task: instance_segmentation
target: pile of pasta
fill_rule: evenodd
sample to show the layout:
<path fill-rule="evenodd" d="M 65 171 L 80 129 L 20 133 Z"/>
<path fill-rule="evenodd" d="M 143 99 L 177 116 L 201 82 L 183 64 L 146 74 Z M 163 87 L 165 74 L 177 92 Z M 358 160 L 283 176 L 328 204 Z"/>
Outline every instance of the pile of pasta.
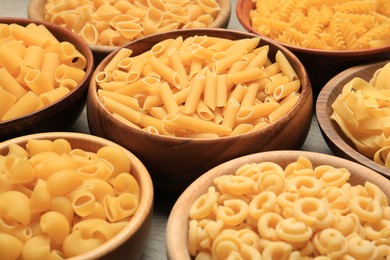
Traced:
<path fill-rule="evenodd" d="M 78 86 L 85 74 L 86 59 L 76 48 L 73 44 L 67 41 L 60 42 L 44 25 L 39 25 L 31 23 L 26 26 L 15 24 L 0 24 L 0 123 L 9 120 L 29 114 L 53 103 L 65 96 Z"/>
<path fill-rule="evenodd" d="M 0 156 L 0 245 L 1 259 L 65 259 L 85 253 L 103 244 L 112 238 L 126 226 L 138 209 L 140 198 L 140 188 L 136 180 L 131 174 L 131 167 L 129 159 L 121 148 L 106 146 L 99 149 L 96 153 L 72 147 L 66 139 L 44 140 L 30 139 L 25 147 L 15 144 L 9 144 L 9 153 Z"/>
<path fill-rule="evenodd" d="M 253 29 L 263 35 L 286 44 L 299 47 L 324 50 L 352 50 L 376 48 L 390 45 L 390 2 L 387 0 L 362 1 L 350 0 L 307 1 L 289 0 L 278 1 L 272 0 L 256 0 L 254 9 L 250 11 L 250 17 Z"/>
<path fill-rule="evenodd" d="M 98 94 L 101 104 L 118 119 L 135 128 L 144 130 L 150 133 L 179 137 L 200 138 L 212 138 L 240 134 L 265 127 L 279 119 L 291 110 L 299 99 L 301 83 L 296 73 L 286 57 L 281 51 L 277 51 L 275 57 L 269 57 L 269 45 L 259 46 L 260 37 L 236 40 L 207 36 L 194 36 L 184 39 L 180 36 L 174 39 L 170 38 L 157 43 L 149 50 L 136 56 L 131 56 L 132 49 L 121 48 L 102 70 L 97 73 L 95 79 L 98 86 Z"/>
<path fill-rule="evenodd" d="M 79 1 L 57 0 L 48 0 L 44 9 L 44 19 L 49 22 L 63 26 L 71 30 L 83 38 L 87 43 L 95 45 L 114 46 L 120 46 L 126 43 L 144 36 L 156 33 L 188 28 L 205 28 L 214 22 L 221 8 L 219 4 L 216 0 L 199 0 L 195 1 L 187 0 L 113 0 L 105 1 L 89 0 Z"/>
<path fill-rule="evenodd" d="M 361 78 L 356 77 L 343 86 L 342 91 L 332 104 L 333 111 L 330 118 L 338 124 L 343 132 L 355 145 L 357 150 L 364 155 L 372 159 L 377 163 L 385 167 L 390 169 L 390 75 L 390 63 L 387 63 L 385 66 L 377 70 L 368 82 Z"/>
<path fill-rule="evenodd" d="M 387 259 L 390 254 L 390 209 L 387 197 L 377 185 L 366 181 L 363 185 L 352 185 L 348 183 L 350 172 L 344 168 L 336 168 L 330 165 L 321 165 L 314 167 L 307 157 L 300 157 L 283 168 L 275 162 L 247 163 L 238 168 L 234 174 L 223 175 L 214 179 L 214 184 L 192 204 L 189 213 L 189 232 L 188 243 L 189 253 L 197 259 L 289 259 L 293 260 L 318 259 Z"/>

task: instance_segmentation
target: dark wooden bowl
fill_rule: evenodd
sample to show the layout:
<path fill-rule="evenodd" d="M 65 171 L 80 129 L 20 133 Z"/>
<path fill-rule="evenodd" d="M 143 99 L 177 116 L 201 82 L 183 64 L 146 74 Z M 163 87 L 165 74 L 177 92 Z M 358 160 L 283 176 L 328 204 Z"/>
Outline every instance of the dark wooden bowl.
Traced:
<path fill-rule="evenodd" d="M 221 9 L 214 21 L 210 24 L 209 28 L 227 28 L 230 18 L 231 9 L 231 5 L 230 1 L 226 0 L 217 0 L 221 7 Z M 39 20 L 44 21 L 44 15 L 43 11 L 47 0 L 30 0 L 27 13 L 29 18 L 35 19 Z M 89 46 L 94 54 L 96 67 L 109 53 L 110 53 L 118 48 L 120 46 L 107 46 L 90 44 Z"/>
<path fill-rule="evenodd" d="M 324 85 L 334 76 L 344 70 L 352 66 L 384 60 L 390 58 L 390 45 L 385 47 L 362 50 L 340 51 L 334 51 L 311 49 L 302 48 L 283 43 L 269 38 L 269 39 L 277 42 L 287 48 L 294 53 L 306 68 L 312 84 L 314 97 L 316 97 Z M 246 31 L 261 35 L 251 25 L 250 11 L 255 8 L 255 3 L 251 0 L 238 0 L 236 7 L 236 14 L 240 23 Z"/>
<path fill-rule="evenodd" d="M 278 49 L 283 52 L 294 68 L 301 82 L 301 95 L 295 107 L 284 116 L 265 128 L 236 136 L 206 139 L 199 139 L 181 138 L 150 134 L 127 125 L 114 118 L 111 113 L 106 110 L 99 101 L 96 82 L 91 80 L 87 102 L 87 112 L 89 127 L 92 134 L 104 137 L 124 146 L 138 156 L 148 169 L 157 188 L 174 192 L 181 191 L 201 174 L 207 170 L 223 162 L 239 156 L 261 151 L 300 148 L 307 136 L 311 122 L 313 105 L 311 85 L 305 70 L 299 60 L 287 49 L 266 39 L 261 39 L 259 45 L 269 45 L 269 56 L 272 60 Z M 134 55 L 140 54 L 148 50 L 156 43 L 168 38 L 175 38 L 179 36 L 185 38 L 196 35 L 205 35 L 230 39 L 252 38 L 257 36 L 249 33 L 223 29 L 194 29 L 192 30 L 183 30 L 149 36 L 131 43 L 124 48 L 132 49 Z M 113 52 L 102 61 L 95 71 L 94 75 L 103 69 L 117 52 Z"/>
<path fill-rule="evenodd" d="M 122 147 L 131 164 L 131 173 L 138 182 L 140 189 L 140 203 L 137 211 L 127 225 L 115 236 L 110 240 L 89 252 L 77 256 L 71 259 L 77 260 L 98 259 L 140 259 L 149 237 L 151 226 L 153 207 L 154 192 L 153 187 L 153 183 L 147 170 L 140 160 L 133 154 Z M 98 137 L 81 133 L 61 132 L 50 132 L 48 133 L 41 133 L 28 135 L 19 137 L 0 143 L 0 155 L 7 155 L 9 144 L 17 144 L 24 147 L 28 140 L 35 139 L 54 140 L 60 138 L 68 140 L 72 148 L 77 148 L 86 151 L 95 152 L 103 146 L 114 146 L 118 147 L 118 145 L 108 140 Z"/>
<path fill-rule="evenodd" d="M 0 142 L 10 138 L 22 135 L 33 133 L 53 131 L 63 131 L 69 129 L 72 124 L 77 120 L 85 106 L 89 82 L 94 69 L 94 61 L 92 53 L 88 46 L 79 37 L 67 30 L 58 26 L 41 21 L 21 18 L 11 18 L 5 17 L 0 19 L 0 23 L 10 24 L 14 23 L 25 26 L 31 23 L 42 24 L 60 41 L 69 41 L 84 55 L 87 61 L 87 66 L 85 70 L 85 75 L 79 85 L 64 97 L 54 103 L 39 110 L 33 113 L 17 118 L 8 121 L 0 122 Z"/>
<path fill-rule="evenodd" d="M 384 192 L 388 199 L 390 199 L 390 181 L 369 168 L 348 160 L 329 155 L 319 153 L 303 151 L 272 151 L 248 155 L 229 161 L 217 166 L 206 172 L 189 186 L 180 196 L 174 205 L 169 216 L 166 231 L 167 255 L 169 260 L 186 260 L 192 259 L 189 253 L 188 246 L 189 211 L 192 205 L 198 197 L 206 193 L 208 188 L 213 185 L 214 178 L 224 175 L 229 175 L 234 174 L 237 169 L 243 165 L 249 163 L 272 162 L 279 164 L 283 168 L 290 163 L 296 161 L 300 156 L 304 156 L 312 162 L 313 167 L 321 165 L 330 165 L 337 168 L 347 168 L 351 173 L 349 184 L 354 185 L 363 184 L 367 181 L 371 182 L 376 185 Z"/>
<path fill-rule="evenodd" d="M 375 71 L 390 61 L 386 61 L 365 65 L 355 66 L 344 71 L 338 74 L 327 83 L 321 91 L 316 102 L 315 109 L 318 122 L 322 135 L 333 153 L 341 157 L 349 159 L 362 164 L 390 179 L 390 170 L 379 164 L 357 151 L 355 146 L 351 140 L 344 134 L 336 122 L 330 119 L 333 110 L 331 106 L 339 94 L 341 93 L 343 86 L 355 77 L 359 77 L 367 81 L 371 79 Z"/>

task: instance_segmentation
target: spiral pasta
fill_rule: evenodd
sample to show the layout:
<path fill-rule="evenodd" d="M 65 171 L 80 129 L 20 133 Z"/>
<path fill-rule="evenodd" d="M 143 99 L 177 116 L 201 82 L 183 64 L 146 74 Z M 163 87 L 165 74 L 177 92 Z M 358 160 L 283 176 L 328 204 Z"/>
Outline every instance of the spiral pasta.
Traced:
<path fill-rule="evenodd" d="M 135 214 L 138 208 L 140 200 L 140 188 L 137 180 L 131 173 L 131 167 L 129 158 L 120 148 L 106 146 L 101 148 L 96 152 L 85 151 L 81 149 L 72 148 L 66 139 L 46 140 L 30 139 L 24 147 L 14 144 L 9 146 L 8 153 L 0 156 L 0 259 L 63 259 L 76 256 L 105 243 L 123 229 Z"/>
<path fill-rule="evenodd" d="M 231 175 L 222 175 L 214 179 L 214 185 L 210 186 L 205 194 L 199 196 L 190 207 L 188 242 L 189 253 L 196 259 L 362 259 L 385 259 L 389 256 L 390 226 L 390 209 L 387 197 L 379 187 L 370 182 L 354 186 L 348 183 L 350 172 L 346 169 L 333 167 L 329 165 L 321 165 L 314 167 L 307 157 L 300 157 L 295 161 L 289 163 L 284 169 L 275 163 L 267 162 L 244 164 Z M 268 176 L 279 184 L 265 185 L 263 179 Z"/>

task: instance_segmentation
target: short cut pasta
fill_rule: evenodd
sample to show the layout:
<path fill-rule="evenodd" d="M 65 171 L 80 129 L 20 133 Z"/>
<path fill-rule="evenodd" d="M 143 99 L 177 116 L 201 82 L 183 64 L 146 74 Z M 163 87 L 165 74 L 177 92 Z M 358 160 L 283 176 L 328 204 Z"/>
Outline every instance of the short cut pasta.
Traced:
<path fill-rule="evenodd" d="M 29 139 L 25 147 L 15 144 L 9 146 L 8 153 L 0 156 L 0 242 L 1 258 L 8 259 L 67 259 L 84 253 L 106 242 L 123 229 L 137 212 L 141 198 L 140 193 L 140 187 L 136 179 L 131 173 L 131 167 L 130 160 L 121 148 L 110 146 L 103 146 L 95 152 L 86 151 L 72 147 L 66 139 L 44 140 Z"/>
<path fill-rule="evenodd" d="M 390 254 L 389 235 L 386 231 L 390 226 L 388 211 L 389 207 L 388 199 L 383 191 L 371 182 L 353 186 L 349 182 L 350 172 L 343 168 L 336 168 L 330 165 L 319 165 L 314 167 L 307 157 L 300 157 L 283 167 L 273 162 L 264 162 L 243 164 L 231 175 L 221 175 L 215 178 L 212 185 L 192 203 L 189 211 L 188 236 L 188 252 L 195 259 L 361 259 L 365 258 L 380 259 L 387 259 Z"/>
<path fill-rule="evenodd" d="M 133 52 L 124 48 L 119 50 L 102 70 L 95 77 L 100 103 L 111 113 L 120 116 L 122 122 L 156 134 L 187 138 L 215 138 L 241 134 L 265 127 L 287 114 L 296 104 L 300 96 L 301 82 L 289 61 L 281 51 L 277 51 L 274 58 L 268 54 L 269 46 L 259 46 L 260 38 L 256 37 L 236 40 L 232 40 L 204 35 L 196 35 L 184 39 L 180 36 L 174 39 L 167 39 L 156 43 L 146 52 L 132 56 Z M 118 66 L 124 59 L 133 59 L 127 68 Z M 115 79 L 113 74 L 119 72 L 124 75 L 120 78 Z M 130 105 L 129 100 L 137 101 Z"/>

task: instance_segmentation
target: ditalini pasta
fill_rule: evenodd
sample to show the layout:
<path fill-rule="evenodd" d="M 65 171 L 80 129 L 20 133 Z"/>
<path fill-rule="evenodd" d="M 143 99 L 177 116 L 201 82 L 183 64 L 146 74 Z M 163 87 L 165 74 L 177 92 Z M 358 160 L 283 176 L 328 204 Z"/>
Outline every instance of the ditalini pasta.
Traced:
<path fill-rule="evenodd" d="M 351 0 L 341 1 L 334 1 L 330 0 L 320 1 L 312 0 L 306 1 L 288 0 L 284 1 L 278 0 L 254 0 L 255 4 L 255 8 L 249 13 L 253 29 L 260 33 L 260 34 L 289 45 L 306 48 L 326 50 L 348 50 L 367 49 L 390 45 L 390 3 L 386 0 L 360 1 Z"/>
<path fill-rule="evenodd" d="M 98 94 L 101 104 L 110 112 L 125 123 L 152 133 L 179 137 L 210 138 L 241 134 L 267 126 L 282 117 L 292 109 L 300 97 L 301 82 L 285 55 L 279 50 L 274 57 L 270 57 L 268 45 L 258 47 L 260 38 L 233 40 L 200 35 L 186 38 L 167 39 L 155 44 L 150 50 L 132 57 L 132 51 L 126 48 L 120 49 L 103 70 L 97 73 L 95 80 L 98 87 Z M 128 66 L 120 67 L 121 61 L 132 59 Z"/>
<path fill-rule="evenodd" d="M 330 165 L 321 165 L 314 167 L 307 157 L 300 157 L 283 168 L 274 162 L 267 162 L 244 164 L 231 175 L 222 175 L 214 179 L 213 185 L 208 188 L 207 192 L 199 196 L 192 204 L 189 211 L 188 238 L 188 247 L 190 255 L 197 259 L 366 259 L 387 259 L 390 254 L 389 235 L 390 222 L 388 198 L 379 187 L 370 182 L 353 186 L 349 182 L 350 172 L 343 168 L 336 168 Z"/>
<path fill-rule="evenodd" d="M 130 160 L 120 148 L 108 146 L 101 147 L 96 153 L 73 148 L 66 139 L 46 140 L 40 140 L 30 139 L 25 147 L 15 144 L 10 145 L 6 155 L 0 155 L 0 247 L 2 259 L 67 259 L 84 253 L 106 242 L 123 229 L 137 211 L 140 200 L 140 188 L 136 179 L 131 173 Z"/>
<path fill-rule="evenodd" d="M 141 0 L 125 1 L 104 1 L 104 2 L 93 0 L 78 1 L 70 2 L 66 0 L 48 0 L 45 5 L 44 10 L 44 17 L 46 21 L 63 26 L 71 30 L 83 38 L 87 43 L 97 45 L 116 46 L 120 46 L 135 39 L 158 32 L 163 32 L 185 28 L 202 28 L 209 27 L 211 23 L 215 20 L 221 8 L 217 0 L 177 1 L 164 0 L 158 1 L 145 1 Z"/>
<path fill-rule="evenodd" d="M 24 26 L 13 24 L 0 24 L 1 31 L 8 31 L 8 34 L 0 34 L 0 101 L 1 105 L 0 112 L 0 123 L 9 120 L 31 113 L 55 102 L 71 92 L 81 81 L 85 76 L 86 59 L 76 48 L 72 43 L 66 41 L 60 42 L 42 25 L 37 25 L 33 23 Z"/>
<path fill-rule="evenodd" d="M 383 67 L 377 70 L 368 82 L 358 77 L 356 77 L 344 85 L 341 94 L 337 97 L 332 105 L 333 111 L 330 119 L 335 121 L 350 140 L 355 144 L 356 148 L 359 152 L 385 167 L 390 169 L 390 137 L 389 139 L 390 122 L 390 62 Z"/>

